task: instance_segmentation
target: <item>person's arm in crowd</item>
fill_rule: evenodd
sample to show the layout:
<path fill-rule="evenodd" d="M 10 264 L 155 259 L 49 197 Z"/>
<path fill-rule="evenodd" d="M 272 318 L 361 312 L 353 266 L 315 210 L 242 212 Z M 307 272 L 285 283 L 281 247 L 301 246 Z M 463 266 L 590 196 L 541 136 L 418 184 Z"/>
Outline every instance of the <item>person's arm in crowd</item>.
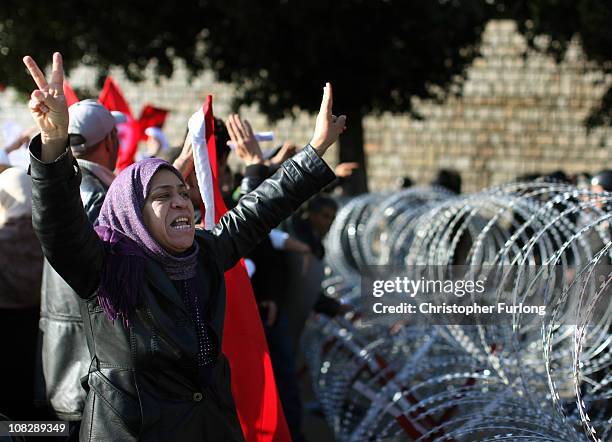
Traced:
<path fill-rule="evenodd" d="M 243 197 L 235 208 L 225 214 L 213 230 L 213 234 L 217 236 L 217 254 L 222 257 L 224 269 L 232 268 L 240 258 L 245 255 L 273 228 L 292 213 L 305 201 L 334 179 L 334 173 L 321 158 L 330 146 L 335 143 L 339 136 L 345 130 L 346 116 L 332 116 L 332 86 L 328 83 L 325 88 L 320 111 L 317 117 L 312 140 L 301 152 L 284 162 L 281 168 L 253 191 Z M 238 150 L 247 133 L 240 130 L 230 135 Z M 258 156 L 256 151 L 253 155 Z"/>
<path fill-rule="evenodd" d="M 270 168 L 271 173 L 275 173 L 282 164 L 285 161 L 294 155 L 297 151 L 297 146 L 293 142 L 289 141 L 285 141 L 282 146 L 280 150 L 271 158 L 264 163 Z"/>
<path fill-rule="evenodd" d="M 268 232 L 297 209 L 301 204 L 317 192 L 334 178 L 333 172 L 328 167 L 319 157 L 313 147 L 307 146 L 301 153 L 284 163 L 283 167 L 254 190 L 240 199 L 236 207 L 223 216 L 213 230 L 217 238 L 219 256 L 223 256 L 224 268 L 229 269 L 243 256 L 247 254 Z"/>
<path fill-rule="evenodd" d="M 272 229 L 269 234 L 272 246 L 277 250 L 282 250 L 306 254 L 313 253 L 309 245 L 293 237 L 288 233 L 282 230 L 278 229 Z"/>
<path fill-rule="evenodd" d="M 251 126 L 247 120 L 242 120 L 239 115 L 230 115 L 226 126 L 236 148 L 237 155 L 246 165 L 244 176 L 240 188 L 241 197 L 256 189 L 262 182 L 270 176 L 271 167 L 262 158 L 261 149 Z M 269 235 L 274 248 L 278 250 L 284 250 L 307 254 L 312 252 L 310 247 L 282 230 L 272 229 Z M 279 152 L 269 162 L 277 171 L 280 165 L 273 162 L 286 160 L 295 154 L 295 145 L 291 143 L 285 143 Z"/>
<path fill-rule="evenodd" d="M 334 181 L 323 189 L 323 193 L 331 193 L 337 188 L 343 185 L 352 175 L 354 170 L 359 168 L 359 163 L 355 162 L 344 162 L 339 164 L 333 169 L 337 177 Z"/>
<path fill-rule="evenodd" d="M 226 127 L 232 141 L 236 147 L 236 153 L 239 159 L 246 165 L 243 178 L 240 184 L 240 197 L 241 197 L 257 188 L 262 182 L 270 176 L 271 172 L 269 167 L 263 159 L 263 155 L 259 144 L 248 120 L 242 120 L 238 114 L 231 114 L 226 122 Z"/>
<path fill-rule="evenodd" d="M 185 139 L 183 147 L 178 157 L 174 161 L 172 165 L 178 170 L 185 179 L 194 171 L 193 151 L 191 139 L 191 135 L 192 134 L 188 133 Z"/>
<path fill-rule="evenodd" d="M 36 128 L 30 128 L 20 134 L 17 138 L 7 145 L 0 149 L 0 173 L 7 169 L 11 167 L 11 163 L 8 154 L 16 150 L 24 144 L 28 143 L 32 137 L 36 132 Z"/>
<path fill-rule="evenodd" d="M 23 145 L 29 142 L 32 137 L 36 132 L 36 128 L 30 128 L 30 129 L 23 131 L 17 138 L 7 145 L 1 149 L 7 154 L 8 154 L 15 150 L 19 149 Z"/>
<path fill-rule="evenodd" d="M 289 236 L 284 244 L 284 250 L 304 254 L 311 254 L 312 250 L 309 245 L 291 236 Z"/>
<path fill-rule="evenodd" d="M 53 56 L 53 65 L 51 80 L 48 84 L 44 75 L 31 57 L 25 57 L 24 61 L 38 88 L 32 93 L 29 108 L 41 134 L 30 142 L 33 211 L 32 220 L 35 231 L 41 243 L 43 252 L 52 266 L 81 297 L 86 298 L 92 295 L 98 287 L 104 254 L 100 240 L 87 219 L 80 197 L 79 188 L 81 177 L 80 169 L 68 146 L 68 109 L 63 92 L 63 68 L 61 55 L 56 52 Z"/>

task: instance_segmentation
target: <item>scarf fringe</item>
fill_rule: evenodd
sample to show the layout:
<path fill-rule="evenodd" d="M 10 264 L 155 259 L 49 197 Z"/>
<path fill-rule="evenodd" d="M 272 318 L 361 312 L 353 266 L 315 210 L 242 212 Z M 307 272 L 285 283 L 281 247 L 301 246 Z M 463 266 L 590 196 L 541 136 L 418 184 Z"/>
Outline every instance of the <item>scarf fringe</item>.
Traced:
<path fill-rule="evenodd" d="M 108 249 L 106 255 L 101 275 L 100 287 L 97 295 L 99 304 L 108 319 L 114 322 L 117 318 L 121 317 L 124 326 L 128 329 L 136 306 L 140 297 L 140 289 L 144 279 L 145 255 L 136 244 L 128 238 L 111 229 L 98 226 L 96 231 Z"/>

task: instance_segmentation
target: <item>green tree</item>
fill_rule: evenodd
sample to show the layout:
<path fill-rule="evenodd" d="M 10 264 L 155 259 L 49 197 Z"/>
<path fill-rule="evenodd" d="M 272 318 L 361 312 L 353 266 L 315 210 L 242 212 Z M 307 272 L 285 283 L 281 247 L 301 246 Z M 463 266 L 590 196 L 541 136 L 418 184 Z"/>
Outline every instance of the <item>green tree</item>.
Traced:
<path fill-rule="evenodd" d="M 264 113 L 274 119 L 292 112 L 298 107 L 311 112 L 317 110 L 324 81 L 331 81 L 334 86 L 335 112 L 348 114 L 348 131 L 340 138 L 339 161 L 357 161 L 365 167 L 362 120 L 365 115 L 383 112 L 412 113 L 412 98 L 416 97 L 441 99 L 461 81 L 468 66 L 476 55 L 484 26 L 494 12 L 492 7 L 481 0 L 443 1 L 421 0 L 404 1 L 326 0 L 312 0 L 301 2 L 277 1 L 222 1 L 214 1 L 216 14 L 223 19 L 207 23 L 206 46 L 207 60 L 220 79 L 238 85 L 238 103 L 257 103 Z M 346 187 L 351 194 L 366 190 L 365 173 L 361 173 Z"/>
<path fill-rule="evenodd" d="M 232 83 L 238 87 L 237 105 L 255 103 L 273 120 L 299 110 L 317 111 L 324 83 L 329 80 L 334 84 L 335 111 L 347 114 L 349 130 L 341 138 L 340 161 L 358 161 L 365 168 L 362 119 L 366 115 L 384 112 L 413 113 L 412 97 L 443 99 L 448 92 L 457 92 L 467 68 L 477 54 L 484 25 L 494 14 L 493 1 L 471 0 L 417 0 L 405 1 L 327 0 L 291 1 L 203 0 L 196 2 L 183 2 L 130 0 L 121 2 L 84 0 L 79 2 L 57 0 L 52 7 L 43 8 L 35 0 L 5 0 L 0 14 L 0 81 L 30 91 L 31 85 L 20 63 L 21 56 L 28 53 L 41 62 L 48 59 L 53 50 L 62 50 L 68 68 L 80 63 L 97 66 L 103 71 L 114 65 L 122 66 L 131 79 L 139 80 L 147 63 L 154 60 L 158 75 L 172 75 L 172 60 L 180 57 L 195 74 L 205 67 L 212 68 L 220 80 Z M 355 193 L 366 190 L 365 173 L 360 173 L 348 186 L 348 192 Z"/>
<path fill-rule="evenodd" d="M 545 51 L 551 55 L 558 61 L 562 60 L 572 40 L 577 37 L 586 56 L 598 68 L 608 74 L 612 73 L 612 33 L 609 28 L 612 21 L 612 2 L 604 0 L 508 0 L 505 3 L 507 16 L 516 20 L 520 30 L 525 36 L 530 46 Z M 588 127 L 607 125 L 612 125 L 612 85 L 606 91 L 599 105 L 593 109 L 586 121 Z M 542 47 L 537 45 L 537 37 L 542 35 L 549 36 L 550 43 Z"/>
<path fill-rule="evenodd" d="M 43 66 L 50 65 L 52 51 L 61 51 L 64 58 L 66 71 L 80 64 L 96 66 L 102 80 L 110 66 L 121 66 L 132 81 L 142 80 L 145 67 L 152 61 L 158 75 L 169 77 L 173 72 L 173 62 L 175 58 L 183 59 L 194 74 L 204 68 L 202 55 L 198 51 L 198 41 L 204 25 L 204 6 L 197 2 L 180 2 L 162 1 L 154 2 L 139 0 L 122 1 L 110 0 L 102 2 L 94 0 L 57 0 L 46 3 L 33 0 L 3 0 L 0 9 L 0 82 L 24 92 L 32 91 L 32 81 L 28 76 L 21 60 L 24 55 L 29 54 Z"/>

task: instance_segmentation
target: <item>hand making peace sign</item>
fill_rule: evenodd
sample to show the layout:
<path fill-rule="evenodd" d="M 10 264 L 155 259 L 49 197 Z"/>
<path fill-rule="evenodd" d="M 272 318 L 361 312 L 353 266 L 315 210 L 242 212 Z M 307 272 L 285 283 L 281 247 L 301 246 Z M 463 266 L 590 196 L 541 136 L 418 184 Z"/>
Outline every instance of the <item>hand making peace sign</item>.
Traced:
<path fill-rule="evenodd" d="M 43 161 L 53 160 L 63 152 L 66 146 L 68 134 L 68 108 L 63 91 L 63 84 L 64 78 L 62 57 L 60 53 L 53 53 L 53 61 L 51 78 L 49 84 L 35 61 L 29 56 L 25 56 L 23 60 L 39 89 L 33 91 L 28 105 L 31 113 L 41 133 L 42 142 L 45 147 L 42 153 Z"/>

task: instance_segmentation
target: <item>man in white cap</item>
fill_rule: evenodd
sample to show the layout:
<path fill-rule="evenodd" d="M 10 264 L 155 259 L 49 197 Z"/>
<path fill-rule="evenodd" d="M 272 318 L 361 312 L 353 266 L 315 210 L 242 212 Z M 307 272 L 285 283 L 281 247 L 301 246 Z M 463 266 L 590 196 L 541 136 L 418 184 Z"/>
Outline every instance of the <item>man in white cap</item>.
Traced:
<path fill-rule="evenodd" d="M 87 375 L 91 360 L 85 337 L 80 311 L 79 298 L 67 284 L 45 260 L 41 293 L 41 311 L 39 328 L 42 336 L 42 376 L 38 375 L 38 380 L 45 383 L 37 387 L 37 397 L 51 407 L 53 414 L 58 418 L 71 422 L 70 432 L 77 441 L 83 406 L 86 394 L 80 383 L 80 378 Z M 80 189 L 82 201 L 89 221 L 95 225 L 99 213 L 108 189 L 114 178 L 113 171 L 117 160 L 119 145 L 115 124 L 120 121 L 122 115 L 112 114 L 98 102 L 94 100 L 83 100 L 69 107 L 69 143 L 82 171 Z"/>
<path fill-rule="evenodd" d="M 114 177 L 113 171 L 117 160 L 119 146 L 119 142 L 115 125 L 121 116 L 112 114 L 97 101 L 93 100 L 83 100 L 72 105 L 69 109 L 69 123 L 68 130 L 71 149 L 80 166 L 88 171 L 108 188 Z M 80 188 L 83 192 L 83 184 Z"/>

